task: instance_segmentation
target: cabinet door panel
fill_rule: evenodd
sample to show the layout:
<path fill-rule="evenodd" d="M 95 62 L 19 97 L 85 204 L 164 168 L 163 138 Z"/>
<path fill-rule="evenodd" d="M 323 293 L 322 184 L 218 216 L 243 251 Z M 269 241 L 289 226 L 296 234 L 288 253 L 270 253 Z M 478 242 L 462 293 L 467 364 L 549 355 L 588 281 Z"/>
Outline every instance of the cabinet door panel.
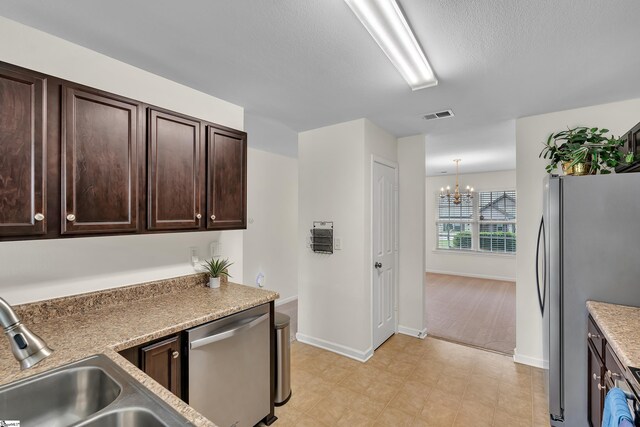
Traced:
<path fill-rule="evenodd" d="M 138 205 L 138 164 L 137 157 L 139 136 L 138 125 L 140 107 L 138 103 L 114 96 L 92 93 L 69 87 L 63 87 L 63 120 L 62 147 L 63 171 L 62 183 L 63 187 L 62 234 L 136 231 L 137 227 Z"/>
<path fill-rule="evenodd" d="M 604 375 L 604 368 L 600 359 L 595 349 L 593 344 L 589 342 L 587 346 L 588 348 L 588 406 L 588 418 L 589 422 L 592 427 L 600 427 L 603 408 L 604 406 L 604 390 L 600 388 L 605 384 Z"/>
<path fill-rule="evenodd" d="M 239 229 L 246 228 L 246 134 L 227 131 L 210 126 L 208 138 L 208 172 L 207 195 L 208 204 L 207 215 L 207 229 Z"/>
<path fill-rule="evenodd" d="M 148 204 L 149 218 L 148 225 L 150 229 L 190 229 L 199 228 L 201 222 L 197 217 L 200 213 L 201 180 L 200 147 L 200 125 L 198 121 L 190 120 L 171 114 L 150 109 L 149 120 L 149 187 Z"/>
<path fill-rule="evenodd" d="M 24 236 L 45 234 L 47 230 L 46 191 L 46 144 L 45 105 L 46 79 L 23 73 L 0 68 L 0 236 Z"/>
<path fill-rule="evenodd" d="M 141 369 L 153 379 L 179 397 L 181 397 L 181 370 L 180 341 L 178 335 L 161 342 L 141 348 L 141 360 L 142 364 Z"/>

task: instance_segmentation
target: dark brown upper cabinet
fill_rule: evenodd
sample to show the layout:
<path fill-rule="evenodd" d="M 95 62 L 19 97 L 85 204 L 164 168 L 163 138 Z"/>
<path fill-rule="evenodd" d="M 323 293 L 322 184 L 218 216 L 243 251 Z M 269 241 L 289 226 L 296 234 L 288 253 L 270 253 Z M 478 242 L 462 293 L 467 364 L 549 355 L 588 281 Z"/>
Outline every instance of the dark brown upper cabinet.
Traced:
<path fill-rule="evenodd" d="M 148 229 L 154 230 L 198 229 L 201 223 L 201 209 L 203 165 L 201 161 L 201 122 L 196 120 L 165 111 L 149 109 L 148 138 Z"/>
<path fill-rule="evenodd" d="M 88 234 L 109 232 L 133 232 L 137 230 L 138 216 L 138 162 L 141 137 L 140 127 L 142 108 L 139 103 L 117 96 L 63 85 L 62 92 L 62 175 L 61 234 Z"/>
<path fill-rule="evenodd" d="M 46 188 L 46 96 L 46 78 L 30 73 L 11 70 L 0 65 L 0 237 L 11 236 L 33 236 L 42 235 L 47 232 Z"/>
<path fill-rule="evenodd" d="M 247 154 L 247 138 L 246 133 L 228 129 L 208 126 L 207 183 L 207 229 L 241 229 L 246 228 L 246 176 Z"/>

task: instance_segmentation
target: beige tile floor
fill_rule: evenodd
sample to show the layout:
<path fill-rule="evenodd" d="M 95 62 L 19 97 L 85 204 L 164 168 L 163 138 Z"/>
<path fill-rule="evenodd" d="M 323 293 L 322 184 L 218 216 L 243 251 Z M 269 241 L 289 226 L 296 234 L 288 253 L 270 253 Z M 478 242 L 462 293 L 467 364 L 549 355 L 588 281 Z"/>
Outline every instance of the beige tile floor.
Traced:
<path fill-rule="evenodd" d="M 292 342 L 292 398 L 286 405 L 276 408 L 276 427 L 297 426 L 458 426 L 471 427 L 494 426 L 508 427 L 527 426 L 549 426 L 544 395 L 541 370 L 514 363 L 509 357 L 432 338 L 421 340 L 401 335 L 395 335 L 379 348 L 368 362 L 362 363 L 298 342 Z"/>

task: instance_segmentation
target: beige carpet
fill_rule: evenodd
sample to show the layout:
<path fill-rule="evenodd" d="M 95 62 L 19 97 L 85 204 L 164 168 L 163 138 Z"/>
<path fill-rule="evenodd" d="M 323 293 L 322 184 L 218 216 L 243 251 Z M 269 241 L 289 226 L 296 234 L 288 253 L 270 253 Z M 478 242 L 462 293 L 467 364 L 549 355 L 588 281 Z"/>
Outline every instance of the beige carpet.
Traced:
<path fill-rule="evenodd" d="M 515 346 L 515 283 L 511 282 L 426 273 L 425 308 L 428 334 L 437 337 L 511 355 Z"/>

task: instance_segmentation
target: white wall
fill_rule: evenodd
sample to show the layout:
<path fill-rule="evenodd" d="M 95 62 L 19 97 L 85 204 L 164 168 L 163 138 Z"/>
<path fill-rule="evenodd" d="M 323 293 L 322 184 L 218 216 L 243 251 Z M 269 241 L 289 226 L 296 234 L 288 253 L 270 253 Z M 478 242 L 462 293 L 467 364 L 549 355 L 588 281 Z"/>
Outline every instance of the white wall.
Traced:
<path fill-rule="evenodd" d="M 195 272 L 189 261 L 189 247 L 199 247 L 201 256 L 209 256 L 208 246 L 213 240 L 220 239 L 223 254 L 235 262 L 230 271 L 234 281 L 242 281 L 242 231 L 209 232 L 48 240 L 0 243 L 0 294 L 13 304 L 175 276 Z M 238 129 L 243 129 L 243 108 L 163 78 L 103 55 L 7 19 L 0 17 L 0 60 L 125 96 Z"/>
<path fill-rule="evenodd" d="M 245 130 L 248 134 L 248 144 L 249 148 L 253 148 L 293 158 L 297 158 L 298 141 L 298 132 L 291 129 L 279 122 L 259 115 L 255 113 L 250 113 L 245 111 L 245 117 L 244 122 L 245 126 Z"/>
<path fill-rule="evenodd" d="M 542 143 L 553 132 L 575 126 L 593 126 L 608 128 L 616 135 L 620 135 L 627 131 L 640 120 L 640 99 L 631 100 L 522 118 L 516 121 L 517 184 L 518 204 L 517 210 L 518 224 L 516 331 L 516 344 L 515 359 L 520 362 L 540 365 L 542 357 L 542 346 L 541 321 L 536 293 L 535 272 L 535 255 L 537 231 L 542 211 L 542 199 L 543 195 L 542 180 L 546 173 L 544 169 L 546 161 L 537 157 L 543 147 Z"/>
<path fill-rule="evenodd" d="M 516 255 L 479 253 L 475 252 L 470 253 L 442 250 L 436 250 L 437 232 L 436 222 L 437 218 L 438 200 L 440 189 L 448 185 L 454 187 L 455 179 L 454 175 L 426 177 L 426 244 L 427 248 L 426 265 L 426 270 L 430 272 L 514 281 L 516 277 Z M 507 171 L 465 174 L 460 174 L 459 181 L 462 188 L 470 184 L 477 191 L 506 190 L 516 190 L 516 170 Z"/>
<path fill-rule="evenodd" d="M 372 353 L 371 293 L 371 276 L 372 272 L 370 235 L 371 229 L 371 159 L 372 155 L 396 161 L 396 139 L 366 119 L 361 119 L 300 133 L 298 150 L 299 172 L 299 332 L 298 339 L 362 360 L 367 359 Z M 329 255 L 313 253 L 308 246 L 309 230 L 315 220 L 334 221 L 334 236 L 341 239 L 342 248 Z"/>
<path fill-rule="evenodd" d="M 299 173 L 299 233 L 298 237 L 299 259 L 299 336 L 303 341 L 307 337 L 330 346 L 338 347 L 354 357 L 364 358 L 371 345 L 369 289 L 366 285 L 363 261 L 365 234 L 364 215 L 365 161 L 364 120 L 361 119 L 300 133 L 298 149 Z M 314 221 L 334 221 L 334 236 L 342 239 L 342 249 L 330 255 L 313 253 L 308 246 L 308 238 Z"/>
<path fill-rule="evenodd" d="M 248 223 L 243 242 L 244 254 L 244 279 L 246 284 L 256 286 L 255 279 L 260 272 L 264 275 L 263 287 L 279 292 L 281 301 L 297 297 L 298 293 L 298 165 L 297 159 L 252 148 L 248 150 L 248 202 Z M 249 134 L 250 139 L 256 134 Z"/>
<path fill-rule="evenodd" d="M 425 135 L 417 135 L 398 139 L 399 187 L 399 331 L 411 335 L 423 337 L 426 331 L 424 308 L 425 250 Z"/>

